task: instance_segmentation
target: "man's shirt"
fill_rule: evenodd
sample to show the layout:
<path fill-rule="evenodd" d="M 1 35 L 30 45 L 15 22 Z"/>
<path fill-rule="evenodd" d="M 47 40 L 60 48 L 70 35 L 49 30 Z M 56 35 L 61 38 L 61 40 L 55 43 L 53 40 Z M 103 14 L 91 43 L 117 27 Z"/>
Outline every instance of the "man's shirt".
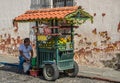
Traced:
<path fill-rule="evenodd" d="M 20 51 L 22 51 L 26 58 L 30 59 L 31 55 L 30 57 L 30 52 L 32 49 L 31 45 L 30 45 L 26 48 L 27 47 L 23 44 L 21 44 L 19 48 Z"/>

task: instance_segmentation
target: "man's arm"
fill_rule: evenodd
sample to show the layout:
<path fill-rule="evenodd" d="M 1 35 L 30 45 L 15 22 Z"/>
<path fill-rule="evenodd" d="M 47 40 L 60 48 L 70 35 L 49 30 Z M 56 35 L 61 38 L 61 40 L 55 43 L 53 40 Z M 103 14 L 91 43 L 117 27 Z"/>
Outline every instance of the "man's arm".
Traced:
<path fill-rule="evenodd" d="M 33 56 L 33 50 L 31 50 L 31 57 L 30 60 Z"/>
<path fill-rule="evenodd" d="M 26 61 L 29 61 L 29 59 L 25 57 L 25 56 L 21 50 L 19 50 L 21 56 L 23 56 Z"/>

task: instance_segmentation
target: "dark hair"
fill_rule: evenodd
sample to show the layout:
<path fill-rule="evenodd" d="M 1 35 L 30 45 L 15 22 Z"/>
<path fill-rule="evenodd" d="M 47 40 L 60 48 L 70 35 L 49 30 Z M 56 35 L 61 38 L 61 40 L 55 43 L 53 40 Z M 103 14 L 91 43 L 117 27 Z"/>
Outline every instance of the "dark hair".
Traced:
<path fill-rule="evenodd" d="M 25 44 L 27 42 L 31 40 L 29 38 L 25 38 L 24 41 Z"/>

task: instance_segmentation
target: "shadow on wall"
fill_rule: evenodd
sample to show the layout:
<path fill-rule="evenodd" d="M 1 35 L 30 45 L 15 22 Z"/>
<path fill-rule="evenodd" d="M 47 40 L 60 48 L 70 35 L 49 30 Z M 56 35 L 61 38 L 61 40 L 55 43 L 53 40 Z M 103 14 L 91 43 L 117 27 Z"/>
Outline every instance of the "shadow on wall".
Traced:
<path fill-rule="evenodd" d="M 50 4 L 51 0 L 31 0 L 30 10 L 31 9 L 36 9 L 45 8 L 49 8 L 50 6 Z"/>

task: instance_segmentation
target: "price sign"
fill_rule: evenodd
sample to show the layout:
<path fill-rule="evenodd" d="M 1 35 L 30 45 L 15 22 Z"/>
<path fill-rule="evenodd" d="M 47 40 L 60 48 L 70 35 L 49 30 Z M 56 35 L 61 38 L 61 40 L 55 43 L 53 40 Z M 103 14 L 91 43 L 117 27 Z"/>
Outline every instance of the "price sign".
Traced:
<path fill-rule="evenodd" d="M 46 41 L 47 40 L 47 36 L 43 35 L 38 35 L 37 38 L 38 41 Z"/>

